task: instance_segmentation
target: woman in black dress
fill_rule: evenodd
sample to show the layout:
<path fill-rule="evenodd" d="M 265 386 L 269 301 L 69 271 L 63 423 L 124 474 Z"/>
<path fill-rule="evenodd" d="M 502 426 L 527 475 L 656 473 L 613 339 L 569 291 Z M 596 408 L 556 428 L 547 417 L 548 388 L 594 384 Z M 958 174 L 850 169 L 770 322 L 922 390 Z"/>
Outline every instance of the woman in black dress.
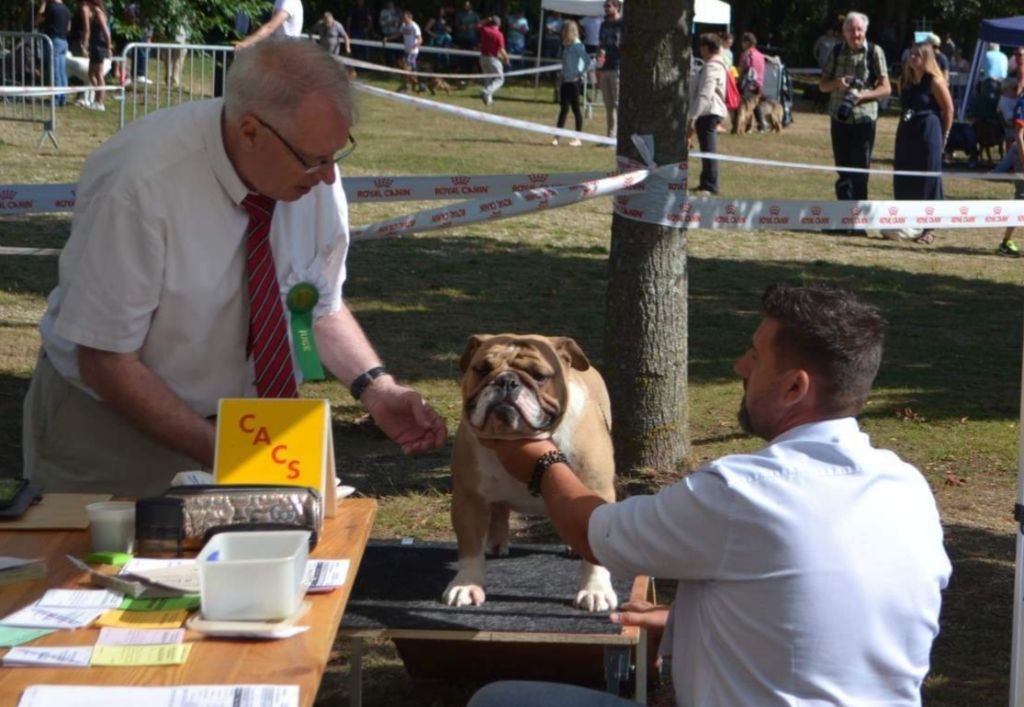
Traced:
<path fill-rule="evenodd" d="M 903 72 L 900 98 L 902 111 L 896 135 L 894 165 L 895 170 L 941 172 L 944 146 L 953 122 L 953 104 L 947 84 L 938 65 L 931 44 L 915 44 L 911 50 Z M 942 177 L 898 176 L 894 177 L 894 197 L 898 200 L 943 200 Z M 923 245 L 934 242 L 933 229 L 926 229 L 915 240 Z"/>

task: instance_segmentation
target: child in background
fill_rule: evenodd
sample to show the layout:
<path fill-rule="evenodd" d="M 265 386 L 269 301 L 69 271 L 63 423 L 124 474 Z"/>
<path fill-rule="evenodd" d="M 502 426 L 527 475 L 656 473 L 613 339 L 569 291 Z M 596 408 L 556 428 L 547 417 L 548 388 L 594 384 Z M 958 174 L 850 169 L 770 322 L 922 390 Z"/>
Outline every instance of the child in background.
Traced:
<path fill-rule="evenodd" d="M 579 38 L 579 27 L 575 21 L 568 20 L 563 23 L 561 32 L 562 50 L 562 82 L 560 88 L 560 110 L 556 127 L 564 128 L 568 111 L 572 109 L 575 122 L 575 131 L 582 131 L 583 118 L 580 106 L 580 97 L 582 93 L 582 77 L 592 66 L 593 62 Z M 569 146 L 578 147 L 583 144 L 577 137 L 569 141 Z M 557 135 L 552 141 L 552 145 L 558 146 L 559 142 Z"/>

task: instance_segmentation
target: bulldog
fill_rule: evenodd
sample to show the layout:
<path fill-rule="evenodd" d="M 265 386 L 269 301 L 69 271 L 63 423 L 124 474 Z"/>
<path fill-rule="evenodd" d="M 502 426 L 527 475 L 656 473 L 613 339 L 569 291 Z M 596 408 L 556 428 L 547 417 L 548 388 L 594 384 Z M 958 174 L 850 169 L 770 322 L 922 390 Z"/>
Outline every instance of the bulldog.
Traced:
<path fill-rule="evenodd" d="M 532 496 L 525 486 L 506 472 L 493 452 L 480 444 L 480 439 L 551 438 L 568 458 L 571 467 L 585 485 L 610 503 L 614 501 L 614 467 L 609 396 L 603 380 L 573 338 L 503 334 L 471 336 L 461 357 L 463 414 L 455 439 L 452 459 L 453 493 L 451 516 L 458 544 L 459 570 L 442 597 L 451 606 L 481 605 L 485 600 L 485 552 L 496 556 L 508 555 L 510 508 L 526 514 L 546 514 L 542 498 Z M 574 605 L 588 611 L 607 611 L 616 608 L 617 600 L 607 569 L 583 561 Z"/>

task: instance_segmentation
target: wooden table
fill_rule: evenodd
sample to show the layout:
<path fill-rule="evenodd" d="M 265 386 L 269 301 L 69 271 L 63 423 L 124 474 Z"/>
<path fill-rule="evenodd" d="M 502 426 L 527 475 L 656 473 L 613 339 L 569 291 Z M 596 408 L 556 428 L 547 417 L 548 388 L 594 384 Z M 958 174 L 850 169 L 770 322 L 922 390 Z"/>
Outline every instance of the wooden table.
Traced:
<path fill-rule="evenodd" d="M 67 684 L 129 686 L 155 686 L 197 684 L 299 684 L 301 705 L 312 706 L 371 530 L 377 506 L 373 499 L 349 499 L 340 503 L 337 517 L 326 519 L 321 539 L 310 557 L 321 559 L 350 559 L 348 582 L 331 593 L 307 595 L 312 607 L 300 624 L 312 627 L 298 636 L 278 641 L 249 641 L 205 639 L 195 632 L 187 631 L 186 640 L 194 643 L 186 663 L 178 666 L 130 668 L 0 668 L 0 706 L 16 705 L 25 687 L 38 684 Z M 64 557 L 67 553 L 82 557 L 88 552 L 88 531 L 0 531 L 0 546 L 4 555 L 24 557 L 46 557 L 48 579 L 0 586 L 0 617 L 39 599 L 48 587 L 79 587 L 83 576 Z M 73 631 L 62 630 L 27 644 L 63 646 L 95 644 L 99 630 L 92 628 Z"/>

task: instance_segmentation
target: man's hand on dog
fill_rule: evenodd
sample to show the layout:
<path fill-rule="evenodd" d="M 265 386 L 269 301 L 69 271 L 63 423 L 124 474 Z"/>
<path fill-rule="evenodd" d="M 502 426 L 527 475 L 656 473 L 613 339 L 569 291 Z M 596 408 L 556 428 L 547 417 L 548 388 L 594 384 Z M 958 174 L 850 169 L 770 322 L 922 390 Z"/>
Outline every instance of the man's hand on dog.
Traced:
<path fill-rule="evenodd" d="M 494 451 L 499 460 L 509 474 L 524 484 L 529 482 L 534 466 L 539 458 L 547 452 L 558 451 L 556 445 L 549 439 L 515 439 L 511 440 L 478 438 L 480 444 Z"/>
<path fill-rule="evenodd" d="M 362 400 L 377 426 L 408 455 L 442 447 L 447 439 L 447 431 L 444 421 L 416 391 L 396 383 L 389 376 L 377 379 L 363 394 Z"/>

